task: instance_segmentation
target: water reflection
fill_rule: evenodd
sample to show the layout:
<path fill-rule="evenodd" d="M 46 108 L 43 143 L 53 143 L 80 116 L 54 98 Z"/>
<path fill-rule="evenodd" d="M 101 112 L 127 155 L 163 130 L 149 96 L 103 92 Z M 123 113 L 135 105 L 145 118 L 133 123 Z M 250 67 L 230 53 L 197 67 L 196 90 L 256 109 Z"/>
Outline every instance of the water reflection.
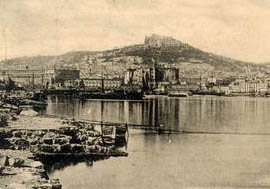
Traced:
<path fill-rule="evenodd" d="M 113 101 L 95 100 L 79 101 L 78 99 L 54 97 L 50 98 L 48 107 L 43 113 L 67 117 L 72 117 L 76 119 L 85 119 L 95 121 L 135 124 L 155 126 L 164 125 L 165 128 L 173 130 L 183 130 L 191 132 L 232 133 L 270 133 L 268 125 L 270 118 L 268 114 L 270 111 L 270 100 L 263 98 L 258 98 L 240 97 L 236 98 L 208 97 L 180 98 L 153 98 L 141 101 Z"/>
<path fill-rule="evenodd" d="M 166 127 L 177 129 L 182 128 L 188 131 L 214 133 L 232 133 L 237 135 L 225 134 L 199 134 L 161 135 L 137 134 L 135 130 L 130 130 L 131 134 L 128 143 L 128 150 L 129 156 L 125 158 L 111 158 L 107 161 L 97 161 L 93 164 L 77 163 L 54 166 L 50 173 L 50 178 L 60 178 L 64 188 L 115 188 L 119 189 L 132 188 L 147 188 L 151 189 L 162 188 L 183 188 L 192 187 L 199 188 L 220 187 L 265 188 L 270 188 L 270 173 L 269 169 L 270 163 L 270 137 L 261 134 L 270 134 L 270 99 L 241 97 L 236 98 L 214 97 L 193 97 L 191 98 L 154 98 L 141 101 L 108 101 L 90 100 L 83 102 L 75 99 L 51 98 L 47 109 L 44 113 L 66 117 L 122 123 L 156 125 L 162 124 Z M 252 135 L 239 135 L 239 133 L 254 134 Z"/>
<path fill-rule="evenodd" d="M 94 157 L 80 158 L 63 158 L 45 159 L 41 159 L 41 161 L 44 165 L 46 170 L 47 170 L 48 174 L 50 174 L 54 172 L 55 171 L 60 171 L 64 169 L 66 167 L 75 166 L 79 164 L 80 163 L 85 163 L 86 166 L 89 167 L 93 166 L 94 162 L 103 160 L 108 159 L 110 158 L 108 157 L 102 157 L 92 156 Z"/>

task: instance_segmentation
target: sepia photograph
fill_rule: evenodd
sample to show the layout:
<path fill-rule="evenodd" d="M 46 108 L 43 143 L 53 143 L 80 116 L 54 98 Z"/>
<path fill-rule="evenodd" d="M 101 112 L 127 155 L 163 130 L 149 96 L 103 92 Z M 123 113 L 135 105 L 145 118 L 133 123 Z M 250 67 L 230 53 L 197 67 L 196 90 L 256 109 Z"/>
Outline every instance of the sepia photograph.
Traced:
<path fill-rule="evenodd" d="M 270 5 L 270 0 L 0 0 L 0 189 L 167 189 L 250 188 L 255 189 L 270 188 Z"/>

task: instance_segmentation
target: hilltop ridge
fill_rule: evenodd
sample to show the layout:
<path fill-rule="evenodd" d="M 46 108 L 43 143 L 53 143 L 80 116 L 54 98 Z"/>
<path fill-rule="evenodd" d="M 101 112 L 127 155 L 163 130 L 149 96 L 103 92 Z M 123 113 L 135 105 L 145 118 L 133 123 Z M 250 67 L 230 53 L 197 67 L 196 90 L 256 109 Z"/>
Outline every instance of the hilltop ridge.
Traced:
<path fill-rule="evenodd" d="M 141 59 L 141 65 L 148 65 L 154 62 L 168 64 L 168 65 L 173 64 L 179 65 L 183 63 L 199 64 L 201 63 L 212 66 L 216 72 L 217 71 L 240 73 L 245 72 L 247 66 L 252 67 L 258 67 L 257 65 L 214 54 L 214 53 L 205 52 L 173 38 L 171 37 L 154 34 L 146 36 L 143 44 L 138 44 L 102 51 L 75 51 L 66 53 L 61 55 L 49 56 L 45 56 L 25 57 L 6 60 L 1 67 L 18 68 L 25 68 L 25 66 L 31 67 L 34 69 L 38 69 L 42 67 L 63 66 L 71 66 L 79 68 L 79 64 L 90 64 L 94 62 L 98 64 L 100 63 L 113 62 L 115 59 L 123 57 L 136 57 Z M 120 61 L 123 63 L 124 59 Z"/>

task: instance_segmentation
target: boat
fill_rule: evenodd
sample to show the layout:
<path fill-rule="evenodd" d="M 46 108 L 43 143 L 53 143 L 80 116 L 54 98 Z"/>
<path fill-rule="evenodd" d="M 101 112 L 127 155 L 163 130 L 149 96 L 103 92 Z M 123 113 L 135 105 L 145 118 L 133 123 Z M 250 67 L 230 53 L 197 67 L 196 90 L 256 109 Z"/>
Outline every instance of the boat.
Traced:
<path fill-rule="evenodd" d="M 107 144 L 111 145 L 112 144 L 116 144 L 114 145 L 120 146 L 126 144 L 128 139 L 127 140 L 128 134 L 128 128 L 127 124 L 123 125 L 104 125 L 101 127 L 102 131 L 102 135 L 103 141 Z"/>
<path fill-rule="evenodd" d="M 176 92 L 171 92 L 167 95 L 170 97 L 187 97 L 190 95 L 188 93 L 175 91 Z"/>
<path fill-rule="evenodd" d="M 221 96 L 225 96 L 225 93 L 223 92 L 210 91 L 206 90 L 195 90 L 197 91 L 192 91 L 192 94 L 195 95 L 208 95 Z"/>
<path fill-rule="evenodd" d="M 130 92 L 119 91 L 115 92 L 85 92 L 81 93 L 80 98 L 81 99 L 108 99 L 125 100 L 142 100 L 144 95 L 143 94 L 142 92 Z"/>

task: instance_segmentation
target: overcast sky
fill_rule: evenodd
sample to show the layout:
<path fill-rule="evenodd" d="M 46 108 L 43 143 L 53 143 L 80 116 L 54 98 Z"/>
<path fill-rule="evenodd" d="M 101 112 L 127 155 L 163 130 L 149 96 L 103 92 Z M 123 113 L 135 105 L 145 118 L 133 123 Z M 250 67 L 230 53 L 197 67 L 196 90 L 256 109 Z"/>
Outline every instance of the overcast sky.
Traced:
<path fill-rule="evenodd" d="M 99 50 L 133 44 L 143 43 L 145 36 L 153 33 L 170 36 L 204 50 L 226 56 L 242 60 L 259 62 L 270 61 L 270 0 L 0 0 L 0 60 L 5 57 L 5 41 L 8 48 L 7 57 L 9 58 L 25 56 L 59 54 L 75 50 Z"/>

